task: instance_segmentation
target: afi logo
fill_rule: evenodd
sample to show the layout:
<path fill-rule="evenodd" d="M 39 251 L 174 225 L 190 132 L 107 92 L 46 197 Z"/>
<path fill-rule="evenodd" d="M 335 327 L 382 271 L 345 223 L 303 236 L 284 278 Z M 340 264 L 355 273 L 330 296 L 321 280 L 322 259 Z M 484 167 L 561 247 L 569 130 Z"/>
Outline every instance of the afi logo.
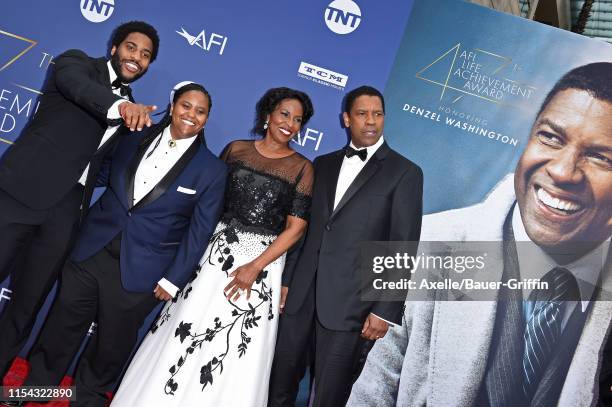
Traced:
<path fill-rule="evenodd" d="M 314 130 L 316 129 L 306 128 L 297 133 L 292 140 L 295 143 L 301 146 L 301 147 L 305 147 L 307 143 L 313 145 L 314 151 L 318 151 L 320 144 L 324 134 L 322 131 Z"/>
<path fill-rule="evenodd" d="M 358 5 L 353 0 L 333 0 L 328 6 L 325 11 L 325 22 L 330 30 L 337 34 L 348 34 L 357 29 L 361 21 L 361 11 Z"/>
<path fill-rule="evenodd" d="M 191 46 L 196 46 L 206 51 L 210 51 L 214 47 L 218 49 L 219 55 L 222 55 L 226 46 L 228 39 L 227 37 L 216 33 L 211 33 L 208 37 L 208 41 L 205 30 L 203 30 L 196 36 L 189 34 L 182 26 L 180 31 L 175 32 L 186 39 Z"/>
<path fill-rule="evenodd" d="M 89 21 L 95 23 L 99 23 L 107 20 L 112 14 L 114 10 L 115 5 L 113 0 L 81 0 L 81 4 L 80 6 L 82 15 Z"/>

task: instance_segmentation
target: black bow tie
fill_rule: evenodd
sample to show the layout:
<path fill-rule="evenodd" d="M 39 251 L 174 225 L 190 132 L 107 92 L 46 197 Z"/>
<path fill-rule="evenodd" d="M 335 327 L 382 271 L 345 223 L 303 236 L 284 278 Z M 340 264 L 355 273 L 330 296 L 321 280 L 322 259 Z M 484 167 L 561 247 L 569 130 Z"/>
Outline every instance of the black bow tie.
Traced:
<path fill-rule="evenodd" d="M 130 86 L 124 84 L 117 78 L 111 83 L 112 89 L 118 89 L 120 90 L 120 94 L 121 96 L 125 96 L 127 95 L 130 100 L 132 99 L 131 90 Z"/>
<path fill-rule="evenodd" d="M 360 161 L 365 161 L 367 157 L 367 148 L 365 148 L 358 150 L 351 148 L 353 147 L 347 146 L 345 149 L 345 155 L 347 158 L 351 158 L 351 157 L 356 155 L 357 156 L 362 160 Z"/>

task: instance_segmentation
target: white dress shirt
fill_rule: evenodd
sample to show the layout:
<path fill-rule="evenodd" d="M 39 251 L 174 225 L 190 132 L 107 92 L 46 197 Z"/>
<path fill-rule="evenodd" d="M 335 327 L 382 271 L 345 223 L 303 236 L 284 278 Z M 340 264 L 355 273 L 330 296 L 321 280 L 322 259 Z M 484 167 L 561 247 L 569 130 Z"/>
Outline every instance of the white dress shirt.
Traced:
<path fill-rule="evenodd" d="M 133 204 L 135 205 L 142 199 L 155 187 L 177 162 L 198 137 L 194 136 L 186 139 L 176 139 L 174 148 L 169 146 L 169 142 L 172 138 L 171 135 L 170 126 L 168 125 L 156 139 L 152 141 L 139 164 L 135 174 Z M 158 284 L 174 298 L 179 288 L 163 277 Z"/>
<path fill-rule="evenodd" d="M 521 215 L 516 205 L 512 215 L 512 225 L 515 238 L 521 278 L 530 278 L 541 279 L 548 272 L 556 267 L 562 267 L 568 270 L 576 279 L 580 295 L 582 313 L 586 311 L 605 262 L 610 242 L 610 238 L 593 250 L 580 258 L 566 265 L 559 265 L 541 248 L 534 243 L 530 244 L 523 244 L 519 242 L 532 242 L 524 227 Z M 563 331 L 578 301 L 567 301 L 561 325 Z M 523 298 L 528 299 L 532 290 L 523 289 Z M 530 310 L 533 308 L 533 304 L 529 304 Z"/>
<path fill-rule="evenodd" d="M 127 100 L 128 100 L 127 96 L 120 96 L 120 89 L 113 89 L 112 92 L 116 95 L 124 98 L 115 102 L 109 109 L 107 113 L 107 119 L 111 120 L 120 118 L 119 109 L 119 105 Z M 119 125 L 115 126 L 108 126 L 99 144 L 98 151 L 118 129 Z M 114 82 L 117 78 L 117 75 L 111 65 L 110 61 L 108 61 L 107 66 L 109 73 L 110 79 L 110 83 Z M 88 164 L 82 174 L 78 181 L 79 184 L 85 185 L 89 169 L 89 164 Z"/>
<path fill-rule="evenodd" d="M 344 157 L 340 170 L 337 182 L 334 203 L 334 210 L 348 189 L 348 188 L 367 163 L 378 149 L 383 144 L 384 140 L 382 135 L 377 142 L 371 146 L 367 147 L 367 157 L 363 162 L 359 157 L 355 155 L 350 158 Z M 351 140 L 349 146 L 356 150 L 362 150 L 363 148 L 357 149 Z"/>
<path fill-rule="evenodd" d="M 335 209 L 349 187 L 353 182 L 357 176 L 363 169 L 367 163 L 384 142 L 383 135 L 377 142 L 371 146 L 367 147 L 367 158 L 363 161 L 356 155 L 349 158 L 345 156 L 341 166 L 337 182 L 334 203 L 334 209 Z M 373 313 L 371 314 L 386 322 L 391 326 L 394 326 L 395 324 L 382 318 Z M 351 140 L 349 146 L 356 150 L 361 150 L 364 148 L 357 148 Z"/>

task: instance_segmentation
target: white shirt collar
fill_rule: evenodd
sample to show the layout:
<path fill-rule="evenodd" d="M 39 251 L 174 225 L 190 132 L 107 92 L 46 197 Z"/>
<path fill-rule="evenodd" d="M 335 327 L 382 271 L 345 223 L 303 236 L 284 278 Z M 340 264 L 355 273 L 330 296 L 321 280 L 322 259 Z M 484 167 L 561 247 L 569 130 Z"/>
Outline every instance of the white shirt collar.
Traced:
<path fill-rule="evenodd" d="M 117 78 L 118 77 L 116 73 L 111 64 L 111 62 L 109 59 L 107 62 L 107 66 L 109 73 L 110 83 L 112 84 Z"/>
<path fill-rule="evenodd" d="M 609 238 L 590 252 L 573 262 L 563 266 L 570 271 L 577 281 L 580 293 L 582 312 L 585 312 L 592 296 L 594 289 L 597 284 L 603 267 L 605 263 L 611 239 Z M 519 244 L 516 245 L 520 271 L 531 278 L 541 278 L 550 270 L 559 266 L 544 250 L 535 244 Z M 514 206 L 512 217 L 512 224 L 515 240 L 517 242 L 530 242 L 531 240 L 526 232 L 520 212 L 517 205 Z M 527 299 L 531 290 L 523 294 Z"/>
<path fill-rule="evenodd" d="M 174 139 L 176 144 L 174 148 L 178 151 L 184 151 L 188 149 L 191 144 L 197 139 L 197 135 L 184 139 Z M 168 143 L 172 138 L 171 134 L 170 125 L 168 125 L 163 131 L 161 135 L 161 139 L 160 143 L 165 147 L 169 147 Z"/>
<path fill-rule="evenodd" d="M 354 145 L 353 141 L 351 140 L 349 144 L 350 147 L 356 150 L 361 150 L 365 148 L 367 148 L 367 157 L 365 161 L 363 161 L 363 163 L 367 163 L 368 161 L 380 147 L 384 142 L 384 137 L 382 134 L 381 136 L 377 142 L 371 146 L 358 148 Z"/>

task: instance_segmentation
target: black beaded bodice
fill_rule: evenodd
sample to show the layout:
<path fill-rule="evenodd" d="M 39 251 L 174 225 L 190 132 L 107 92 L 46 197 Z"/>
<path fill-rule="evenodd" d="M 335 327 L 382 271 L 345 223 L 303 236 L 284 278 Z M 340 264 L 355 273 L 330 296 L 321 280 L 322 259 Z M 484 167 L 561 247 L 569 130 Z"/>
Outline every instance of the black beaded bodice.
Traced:
<path fill-rule="evenodd" d="M 265 157 L 258 152 L 253 141 L 241 140 L 230 143 L 221 154 L 221 158 L 228 164 L 229 170 L 222 220 L 246 231 L 277 235 L 285 228 L 287 214 L 308 220 L 310 206 L 314 171 L 311 162 L 297 152 L 287 157 L 274 159 Z"/>

